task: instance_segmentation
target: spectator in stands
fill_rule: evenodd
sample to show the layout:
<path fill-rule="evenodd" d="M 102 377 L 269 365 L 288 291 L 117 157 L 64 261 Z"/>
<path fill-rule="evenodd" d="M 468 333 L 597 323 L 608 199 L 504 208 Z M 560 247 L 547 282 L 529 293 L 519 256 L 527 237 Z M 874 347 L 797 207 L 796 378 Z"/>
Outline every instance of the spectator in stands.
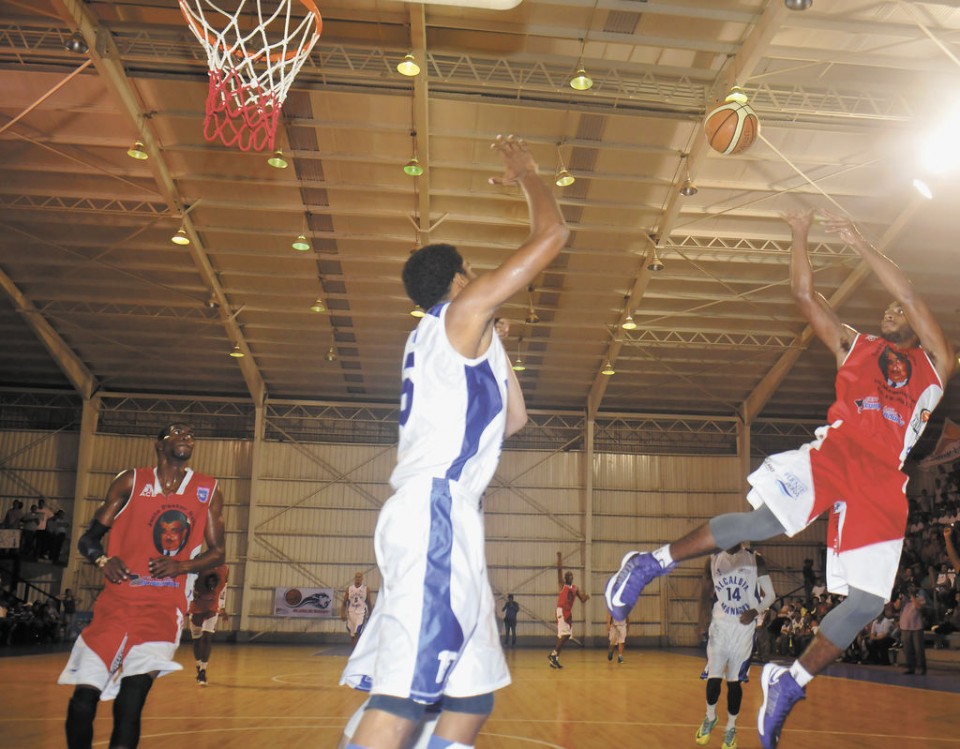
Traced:
<path fill-rule="evenodd" d="M 928 605 L 923 592 L 911 579 L 907 584 L 903 593 L 897 600 L 895 606 L 900 612 L 899 624 L 905 662 L 905 674 L 912 674 L 917 673 L 923 676 L 926 672 L 926 664 L 924 640 L 923 609 Z"/>
<path fill-rule="evenodd" d="M 21 519 L 22 534 L 21 543 L 21 556 L 28 559 L 36 557 L 36 538 L 40 517 L 37 511 L 37 505 L 33 504 L 30 508 L 30 511 L 24 514 Z"/>
<path fill-rule="evenodd" d="M 66 517 L 62 509 L 56 512 L 53 517 L 48 523 L 49 557 L 52 562 L 59 563 L 61 552 L 64 546 L 71 527 L 71 522 Z"/>
<path fill-rule="evenodd" d="M 892 606 L 888 603 L 881 614 L 871 624 L 869 638 L 866 643 L 867 653 L 867 662 L 879 665 L 890 665 L 889 650 L 895 643 L 893 635 L 895 625 Z"/>
<path fill-rule="evenodd" d="M 804 601 L 808 607 L 812 604 L 813 591 L 817 578 L 813 568 L 813 560 L 810 558 L 806 558 L 803 563 L 802 572 L 804 592 L 805 594 Z"/>
<path fill-rule="evenodd" d="M 14 499 L 11 506 L 7 511 L 2 522 L 2 527 L 8 529 L 19 529 L 22 516 L 24 515 L 22 500 Z"/>
<path fill-rule="evenodd" d="M 69 640 L 73 639 L 72 631 L 76 613 L 76 601 L 72 589 L 67 588 L 64 592 L 62 598 L 62 617 L 61 621 L 62 633 L 62 639 Z"/>
<path fill-rule="evenodd" d="M 53 510 L 46 505 L 45 499 L 40 498 L 37 503 L 38 524 L 35 542 L 35 554 L 38 559 L 48 557 L 50 552 L 50 540 L 48 526 L 49 522 L 55 514 Z"/>
<path fill-rule="evenodd" d="M 935 634 L 935 648 L 939 649 L 946 648 L 948 645 L 946 637 L 954 632 L 960 631 L 960 592 L 955 591 L 951 591 L 952 599 L 941 620 L 930 629 Z"/>

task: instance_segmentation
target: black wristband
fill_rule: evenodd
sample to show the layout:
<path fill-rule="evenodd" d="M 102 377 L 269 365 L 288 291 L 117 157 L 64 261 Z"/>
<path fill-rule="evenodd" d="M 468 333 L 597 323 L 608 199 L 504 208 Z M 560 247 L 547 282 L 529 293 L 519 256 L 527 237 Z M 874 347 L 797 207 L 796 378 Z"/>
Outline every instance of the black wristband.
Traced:
<path fill-rule="evenodd" d="M 95 563 L 100 557 L 106 555 L 101 543 L 102 537 L 111 529 L 107 526 L 101 524 L 98 520 L 94 519 L 87 530 L 80 538 L 78 542 L 78 549 L 81 554 L 91 562 Z"/>

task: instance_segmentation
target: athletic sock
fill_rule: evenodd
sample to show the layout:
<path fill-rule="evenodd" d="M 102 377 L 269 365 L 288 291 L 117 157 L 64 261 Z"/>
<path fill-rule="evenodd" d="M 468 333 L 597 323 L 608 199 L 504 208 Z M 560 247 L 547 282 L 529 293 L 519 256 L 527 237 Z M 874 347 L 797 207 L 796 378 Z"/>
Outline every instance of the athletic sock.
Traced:
<path fill-rule="evenodd" d="M 427 749 L 474 749 L 473 745 L 467 745 L 439 737 L 434 734 L 430 736 L 429 741 L 427 745 Z"/>
<path fill-rule="evenodd" d="M 799 661 L 795 661 L 788 670 L 799 686 L 803 689 L 813 678 L 813 676 L 803 668 Z"/>
<path fill-rule="evenodd" d="M 659 562 L 661 567 L 665 569 L 673 563 L 673 559 L 670 553 L 670 549 L 669 545 L 665 545 L 651 553 L 653 556 Z"/>
<path fill-rule="evenodd" d="M 209 662 L 203 661 L 197 661 L 197 666 L 202 670 L 206 670 L 208 663 Z"/>
<path fill-rule="evenodd" d="M 728 719 L 727 723 L 726 730 L 729 730 L 735 727 L 738 716 L 738 714 L 728 714 Z"/>
<path fill-rule="evenodd" d="M 716 713 L 716 705 L 710 705 L 708 704 L 706 708 L 706 718 L 711 721 L 715 720 L 717 716 Z"/>

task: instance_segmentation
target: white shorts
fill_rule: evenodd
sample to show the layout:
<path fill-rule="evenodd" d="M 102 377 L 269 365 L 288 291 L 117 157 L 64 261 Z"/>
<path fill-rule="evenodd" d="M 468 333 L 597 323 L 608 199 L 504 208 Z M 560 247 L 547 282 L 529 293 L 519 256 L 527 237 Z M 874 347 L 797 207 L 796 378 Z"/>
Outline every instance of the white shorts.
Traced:
<path fill-rule="evenodd" d="M 168 642 L 148 642 L 132 646 L 120 663 L 113 664 L 112 671 L 92 649 L 87 646 L 81 634 L 74 643 L 68 662 L 58 679 L 58 684 L 67 685 L 88 685 L 101 690 L 100 701 L 115 699 L 120 687 L 120 680 L 125 677 L 157 671 L 159 677 L 182 669 L 182 666 L 174 661 L 177 644 Z"/>
<path fill-rule="evenodd" d="M 362 631 L 364 623 L 366 620 L 366 610 L 360 611 L 349 609 L 348 608 L 346 624 L 348 631 L 352 636 L 357 636 Z"/>
<path fill-rule="evenodd" d="M 617 645 L 625 643 L 626 633 L 626 621 L 621 621 L 613 620 L 608 632 L 608 639 L 611 646 Z"/>
<path fill-rule="evenodd" d="M 565 620 L 563 609 L 561 607 L 557 607 L 556 611 L 557 631 L 557 636 L 561 638 L 564 637 L 568 637 L 572 636 L 572 623 Z"/>
<path fill-rule="evenodd" d="M 213 614 L 203 620 L 200 626 L 193 625 L 193 615 L 188 615 L 190 623 L 190 630 L 192 638 L 196 639 L 202 636 L 203 633 L 215 633 L 219 618 L 219 614 Z"/>
<path fill-rule="evenodd" d="M 701 679 L 720 678 L 730 681 L 747 682 L 750 663 L 756 631 L 756 623 L 742 624 L 736 619 L 724 617 L 714 617 L 710 624 L 707 648 L 707 664 L 701 675 Z"/>
<path fill-rule="evenodd" d="M 889 601 L 900 560 L 906 516 L 906 498 L 901 499 L 907 478 L 897 470 L 873 460 L 857 460 L 858 448 L 835 427 L 822 427 L 816 430 L 817 439 L 794 450 L 770 456 L 747 478 L 752 487 L 746 499 L 755 508 L 767 505 L 791 537 L 805 528 L 824 511 L 830 511 L 827 547 L 826 584 L 831 594 L 848 595 L 851 586 Z M 852 522 L 845 529 L 849 514 Z"/>
<path fill-rule="evenodd" d="M 454 482 L 436 479 L 407 483 L 383 505 L 375 533 L 375 551 L 383 580 L 378 599 L 365 629 L 342 674 L 340 683 L 378 694 L 412 699 L 429 705 L 444 696 L 465 697 L 486 694 L 510 684 L 510 676 L 502 650 L 494 601 L 487 574 L 483 520 L 477 496 L 465 496 Z"/>

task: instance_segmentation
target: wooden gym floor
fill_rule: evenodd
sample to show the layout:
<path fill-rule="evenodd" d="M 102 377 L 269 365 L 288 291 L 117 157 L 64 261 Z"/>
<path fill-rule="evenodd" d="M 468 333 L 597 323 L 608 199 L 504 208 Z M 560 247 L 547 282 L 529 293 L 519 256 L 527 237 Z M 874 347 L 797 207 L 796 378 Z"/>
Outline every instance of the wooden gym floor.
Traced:
<path fill-rule="evenodd" d="M 606 651 L 571 648 L 562 654 L 563 671 L 549 668 L 545 649 L 518 649 L 507 652 L 515 683 L 498 694 L 495 709 L 477 743 L 477 749 L 593 748 L 634 747 L 641 749 L 696 747 L 693 737 L 704 710 L 704 686 L 698 677 L 704 661 L 695 651 L 627 650 L 624 665 L 606 661 Z M 206 688 L 197 687 L 189 644 L 180 648 L 178 657 L 185 670 L 158 680 L 149 697 L 144 715 L 140 746 L 144 749 L 250 749 L 254 747 L 314 748 L 335 746 L 346 719 L 363 700 L 363 696 L 336 684 L 347 653 L 346 646 L 216 645 L 212 654 Z M 960 748 L 960 671 L 933 671 L 926 677 L 901 675 L 896 667 L 836 666 L 812 683 L 807 699 L 794 709 L 779 745 L 783 749 L 816 749 L 859 746 L 865 749 Z M 65 653 L 0 658 L 0 748 L 33 749 L 64 746 L 63 719 L 72 688 L 55 685 L 66 658 Z M 739 749 L 759 747 L 754 721 L 760 700 L 757 665 L 752 670 L 754 682 L 746 685 L 738 732 Z M 107 747 L 112 720 L 110 703 L 104 703 L 98 714 L 94 746 Z M 718 711 L 720 720 L 709 745 L 719 749 L 726 718 L 724 691 Z"/>

